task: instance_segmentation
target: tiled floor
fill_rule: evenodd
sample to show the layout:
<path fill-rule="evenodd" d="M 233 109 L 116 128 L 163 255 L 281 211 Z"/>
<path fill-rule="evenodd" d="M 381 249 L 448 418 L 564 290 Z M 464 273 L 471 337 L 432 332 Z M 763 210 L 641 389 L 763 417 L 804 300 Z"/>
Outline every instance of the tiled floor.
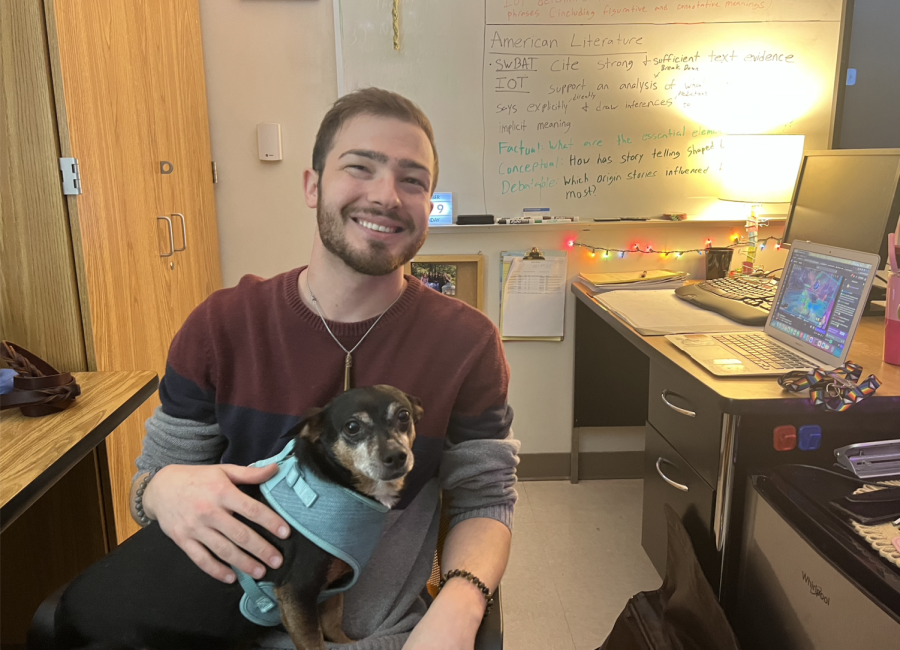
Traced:
<path fill-rule="evenodd" d="M 604 481 L 583 481 L 576 485 L 560 481 L 519 483 L 511 557 L 503 582 L 504 646 L 506 650 L 593 650 L 602 644 L 630 596 L 639 591 L 658 589 L 662 582 L 640 545 L 642 480 L 608 480 Z"/>

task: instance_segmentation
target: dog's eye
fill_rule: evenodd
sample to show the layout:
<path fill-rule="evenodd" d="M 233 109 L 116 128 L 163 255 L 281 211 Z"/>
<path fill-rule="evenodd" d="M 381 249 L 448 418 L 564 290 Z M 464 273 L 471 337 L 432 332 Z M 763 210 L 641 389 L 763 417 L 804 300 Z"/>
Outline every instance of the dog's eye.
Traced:
<path fill-rule="evenodd" d="M 361 430 L 361 426 L 359 422 L 355 420 L 351 420 L 346 422 L 344 426 L 344 432 L 352 436 L 359 434 Z"/>
<path fill-rule="evenodd" d="M 400 423 L 408 423 L 410 420 L 410 413 L 406 410 L 402 410 L 397 413 L 397 418 Z"/>

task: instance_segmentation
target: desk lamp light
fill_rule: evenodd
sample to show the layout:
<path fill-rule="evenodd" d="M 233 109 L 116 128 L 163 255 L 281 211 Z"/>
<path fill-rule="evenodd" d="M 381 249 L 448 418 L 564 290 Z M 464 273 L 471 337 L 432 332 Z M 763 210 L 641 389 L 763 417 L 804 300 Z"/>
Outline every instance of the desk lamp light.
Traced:
<path fill-rule="evenodd" d="M 723 138 L 722 183 L 718 199 L 750 204 L 750 213 L 746 222 L 748 234 L 748 245 L 742 272 L 749 275 L 753 272 L 757 249 L 758 222 L 757 210 L 764 203 L 790 203 L 803 153 L 804 135 L 730 135 Z"/>

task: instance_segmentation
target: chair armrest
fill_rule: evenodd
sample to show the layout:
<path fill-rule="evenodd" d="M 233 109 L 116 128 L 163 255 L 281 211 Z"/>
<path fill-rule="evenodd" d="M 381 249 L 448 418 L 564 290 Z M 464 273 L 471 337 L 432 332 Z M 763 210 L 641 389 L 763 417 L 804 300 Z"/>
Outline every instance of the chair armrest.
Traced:
<path fill-rule="evenodd" d="M 499 585 L 494 595 L 494 605 L 489 613 L 483 620 L 477 632 L 474 646 L 474 650 L 502 650 L 503 646 L 502 608 L 500 587 Z"/>
<path fill-rule="evenodd" d="M 55 650 L 55 617 L 57 606 L 68 584 L 66 584 L 46 598 L 38 608 L 33 617 L 27 636 L 27 650 Z"/>

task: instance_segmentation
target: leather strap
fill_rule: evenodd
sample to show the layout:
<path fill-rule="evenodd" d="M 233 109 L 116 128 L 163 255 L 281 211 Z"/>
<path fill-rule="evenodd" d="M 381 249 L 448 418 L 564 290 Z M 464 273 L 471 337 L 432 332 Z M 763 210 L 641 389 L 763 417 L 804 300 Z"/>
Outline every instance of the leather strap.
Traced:
<path fill-rule="evenodd" d="M 1 341 L 0 346 L 0 355 L 12 369 L 19 373 L 13 380 L 14 391 L 0 396 L 0 410 L 19 407 L 24 416 L 35 417 L 46 415 L 64 410 L 72 405 L 76 397 L 81 394 L 81 389 L 70 373 L 61 373 L 41 358 L 22 347 L 7 341 Z"/>

